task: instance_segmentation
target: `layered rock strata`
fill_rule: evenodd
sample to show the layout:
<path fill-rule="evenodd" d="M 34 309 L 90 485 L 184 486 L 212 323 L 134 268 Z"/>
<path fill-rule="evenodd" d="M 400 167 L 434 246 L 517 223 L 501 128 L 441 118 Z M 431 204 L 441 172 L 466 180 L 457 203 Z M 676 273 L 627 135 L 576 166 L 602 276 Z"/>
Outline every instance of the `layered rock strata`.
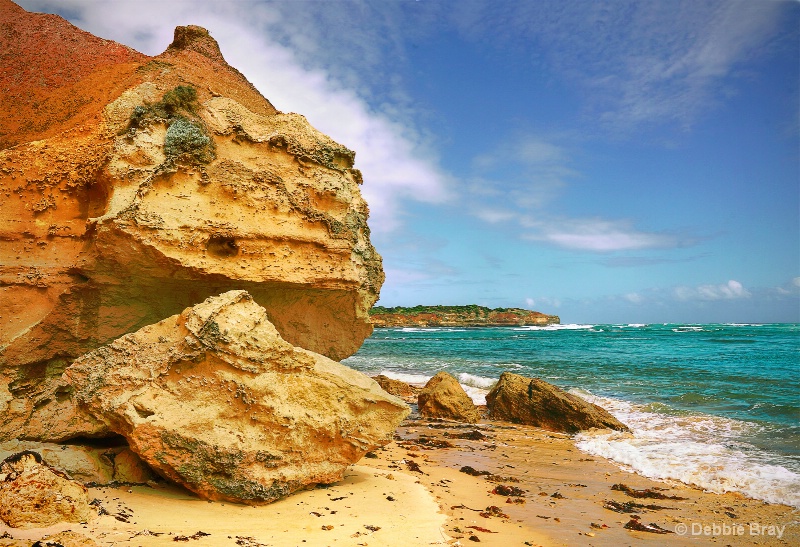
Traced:
<path fill-rule="evenodd" d="M 537 378 L 529 378 L 508 372 L 503 372 L 498 382 L 486 396 L 489 417 L 493 419 L 535 426 L 552 431 L 568 433 L 574 433 L 593 428 L 608 428 L 621 431 L 629 431 L 628 427 L 603 408 Z"/>
<path fill-rule="evenodd" d="M 342 480 L 345 469 L 368 452 L 390 441 L 396 427 L 410 410 L 402 401 L 384 392 L 373 379 L 320 355 L 294 346 L 283 340 L 268 318 L 267 312 L 244 291 L 230 291 L 167 319 L 123 337 L 78 359 L 63 374 L 82 408 L 102 426 L 85 434 L 101 435 L 111 431 L 125 436 L 133 450 L 157 472 L 208 499 L 250 503 L 270 502 L 303 487 Z"/>
<path fill-rule="evenodd" d="M 245 289 L 268 311 L 271 322 L 286 341 L 337 360 L 354 353 L 371 331 L 368 313 L 384 280 L 380 258 L 369 241 L 368 209 L 359 192 L 360 172 L 353 167 L 354 153 L 311 127 L 302 115 L 279 113 L 240 73 L 226 63 L 215 40 L 201 27 L 178 27 L 173 43 L 158 57 L 148 57 L 123 46 L 86 34 L 57 16 L 29 13 L 7 0 L 0 0 L 0 55 L 4 68 L 0 73 L 0 201 L 0 440 L 16 438 L 59 442 L 102 427 L 94 419 L 75 412 L 69 387 L 59 382 L 61 374 L 77 356 L 228 290 Z"/>

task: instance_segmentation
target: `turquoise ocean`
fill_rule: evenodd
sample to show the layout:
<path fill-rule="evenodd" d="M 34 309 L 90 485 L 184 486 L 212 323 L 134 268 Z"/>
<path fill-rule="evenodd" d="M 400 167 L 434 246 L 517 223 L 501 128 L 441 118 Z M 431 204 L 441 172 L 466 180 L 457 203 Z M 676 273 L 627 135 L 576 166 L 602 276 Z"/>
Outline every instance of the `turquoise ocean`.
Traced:
<path fill-rule="evenodd" d="M 418 386 L 442 369 L 456 376 L 476 403 L 485 404 L 485 395 L 504 371 L 540 378 L 602 406 L 631 428 L 633 435 L 606 431 L 583 432 L 575 438 L 579 450 L 612 460 L 624 468 L 655 479 L 682 481 L 713 492 L 737 491 L 752 498 L 800 507 L 800 324 L 667 324 L 593 325 L 569 324 L 537 327 L 471 328 L 378 328 L 359 351 L 343 363 L 369 375 L 383 374 Z"/>

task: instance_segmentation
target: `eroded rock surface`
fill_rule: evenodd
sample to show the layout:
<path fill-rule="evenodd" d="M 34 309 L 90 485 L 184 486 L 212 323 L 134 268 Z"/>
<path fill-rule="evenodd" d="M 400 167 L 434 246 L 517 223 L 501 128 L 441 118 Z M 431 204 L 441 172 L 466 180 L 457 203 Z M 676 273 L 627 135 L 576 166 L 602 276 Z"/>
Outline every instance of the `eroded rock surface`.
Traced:
<path fill-rule="evenodd" d="M 34 452 L 20 452 L 5 459 L 0 465 L 0 519 L 10 526 L 16 528 L 46 527 L 59 522 L 86 522 L 95 514 L 89 504 L 87 489 L 81 484 L 56 471 L 42 462 L 41 456 Z"/>
<path fill-rule="evenodd" d="M 399 397 L 407 402 L 417 402 L 417 396 L 420 390 L 420 388 L 406 383 L 402 381 L 390 378 L 384 375 L 378 375 L 373 377 L 372 377 L 380 386 L 383 390 L 392 395 Z"/>
<path fill-rule="evenodd" d="M 353 167 L 354 153 L 311 127 L 302 115 L 281 113 L 224 59 L 218 45 L 205 29 L 193 26 L 176 28 L 175 41 L 158 57 L 150 57 L 83 32 L 58 16 L 29 13 L 7 0 L 0 1 L 0 56 L 6 69 L 0 72 L 0 194 L 0 429 L 0 440 L 15 438 L 60 442 L 101 426 L 74 409 L 70 388 L 58 379 L 76 357 L 223 292 L 245 288 L 268 312 L 272 323 L 287 342 L 339 360 L 355 352 L 371 331 L 368 313 L 384 280 L 380 258 L 369 241 L 368 208 L 360 194 L 361 173 Z"/>
<path fill-rule="evenodd" d="M 82 408 L 104 424 L 106 430 L 125 435 L 132 449 L 156 471 L 208 499 L 253 503 L 269 502 L 310 485 L 340 481 L 347 466 L 359 460 L 364 454 L 390 441 L 397 425 L 408 413 L 408 406 L 383 391 L 371 378 L 320 355 L 295 347 L 282 339 L 265 312 L 245 291 L 230 291 L 122 338 L 78 359 L 64 374 Z"/>
<path fill-rule="evenodd" d="M 477 423 L 480 419 L 480 415 L 472 400 L 467 394 L 459 383 L 457 379 L 445 371 L 441 371 L 431 378 L 420 392 L 418 396 L 418 407 L 420 415 L 426 417 L 441 418 L 470 423 Z"/>
<path fill-rule="evenodd" d="M 628 432 L 628 427 L 599 406 L 586 401 L 538 378 L 529 378 L 504 371 L 495 387 L 486 396 L 487 405 L 489 416 L 493 419 L 535 426 L 552 431 L 570 433 L 574 433 L 592 428 L 607 428 Z"/>
<path fill-rule="evenodd" d="M 45 464 L 81 483 L 105 484 L 116 483 L 144 483 L 158 478 L 151 469 L 124 443 L 97 443 L 93 446 L 89 445 L 43 443 L 32 441 L 11 440 L 0 444 L 0 460 L 23 451 L 29 451 L 38 453 Z"/>

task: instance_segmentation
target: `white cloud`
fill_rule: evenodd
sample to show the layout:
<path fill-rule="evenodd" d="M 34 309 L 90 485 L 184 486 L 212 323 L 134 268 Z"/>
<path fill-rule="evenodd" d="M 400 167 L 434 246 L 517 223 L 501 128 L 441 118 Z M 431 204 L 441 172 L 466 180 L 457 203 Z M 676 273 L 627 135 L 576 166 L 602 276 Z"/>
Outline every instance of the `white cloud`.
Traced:
<path fill-rule="evenodd" d="M 630 293 L 623 295 L 624 299 L 634 304 L 641 304 L 645 299 L 641 294 L 634 292 Z"/>
<path fill-rule="evenodd" d="M 227 61 L 242 72 L 279 110 L 304 114 L 315 127 L 356 152 L 356 165 L 363 173 L 365 182 L 361 190 L 370 207 L 370 227 L 375 233 L 396 230 L 402 223 L 405 202 L 441 203 L 451 198 L 448 177 L 440 168 L 424 137 L 402 114 L 392 117 L 371 104 L 369 88 L 360 85 L 351 71 L 342 71 L 340 65 L 315 66 L 307 61 L 316 54 L 318 58 L 336 59 L 336 52 L 316 41 L 328 31 L 330 19 L 342 19 L 342 9 L 325 10 L 325 19 L 310 17 L 294 3 L 217 2 L 208 0 L 159 2 L 133 1 L 95 2 L 87 0 L 56 2 L 49 0 L 28 0 L 21 3 L 27 10 L 62 11 L 83 29 L 103 37 L 116 40 L 151 55 L 161 53 L 171 41 L 174 26 L 196 24 L 206 27 L 218 42 Z M 368 66 L 378 66 L 382 55 L 364 39 L 357 44 L 362 56 L 374 57 Z M 283 37 L 281 43 L 272 36 Z M 350 25 L 355 24 L 350 13 Z"/>
<path fill-rule="evenodd" d="M 526 239 L 546 242 L 563 248 L 603 253 L 607 252 L 673 248 L 680 246 L 682 242 L 674 235 L 642 231 L 633 227 L 629 220 L 609 220 L 600 218 L 548 220 L 536 218 L 527 220 L 524 224 L 535 230 L 525 235 Z"/>
<path fill-rule="evenodd" d="M 519 225 L 522 239 L 546 243 L 566 249 L 604 253 L 653 249 L 671 249 L 689 243 L 673 234 L 650 232 L 635 228 L 630 220 L 620 219 L 555 217 L 544 208 L 556 198 L 571 178 L 581 177 L 580 173 L 570 166 L 570 152 L 566 147 L 556 144 L 554 140 L 535 135 L 526 135 L 475 157 L 472 164 L 482 175 L 473 180 L 464 199 L 471 201 L 469 209 L 472 215 L 489 224 L 513 222 Z"/>
<path fill-rule="evenodd" d="M 560 308 L 562 304 L 561 300 L 557 298 L 550 297 L 546 297 L 529 298 L 531 297 L 526 298 L 525 301 L 526 305 L 529 309 L 533 309 L 538 306 L 541 309 L 556 308 Z"/>
<path fill-rule="evenodd" d="M 780 297 L 793 296 L 800 296 L 800 277 L 794 277 L 788 282 L 781 286 L 774 287 L 773 291 Z"/>
<path fill-rule="evenodd" d="M 718 285 L 713 285 L 709 284 L 692 287 L 681 286 L 674 289 L 674 293 L 677 298 L 684 301 L 691 300 L 711 301 L 743 299 L 751 297 L 751 292 L 746 289 L 741 283 L 735 280 L 731 280 L 726 283 Z"/>

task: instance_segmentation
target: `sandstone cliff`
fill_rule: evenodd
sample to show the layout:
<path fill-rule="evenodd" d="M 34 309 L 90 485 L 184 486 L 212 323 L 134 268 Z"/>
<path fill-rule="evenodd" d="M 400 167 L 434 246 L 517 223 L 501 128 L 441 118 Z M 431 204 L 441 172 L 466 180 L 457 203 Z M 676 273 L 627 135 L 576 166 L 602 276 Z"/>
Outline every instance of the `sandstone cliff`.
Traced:
<path fill-rule="evenodd" d="M 229 289 L 246 289 L 264 309 L 282 337 L 290 343 L 338 360 L 354 353 L 371 331 L 368 313 L 384 279 L 381 260 L 369 241 L 368 209 L 358 190 L 362 175 L 353 167 L 354 153 L 312 128 L 302 115 L 279 113 L 240 73 L 226 63 L 215 40 L 201 27 L 179 27 L 165 53 L 151 58 L 116 43 L 89 35 L 57 16 L 29 13 L 7 0 L 0 0 L 0 90 L 0 275 L 0 437 L 59 441 L 98 425 L 74 412 L 70 389 L 56 380 L 77 356 Z M 63 429 L 64 416 L 75 421 Z"/>
<path fill-rule="evenodd" d="M 539 312 L 516 308 L 502 308 L 492 309 L 475 305 L 466 306 L 430 306 L 398 307 L 389 308 L 377 306 L 370 310 L 370 317 L 372 324 L 376 327 L 493 327 L 558 324 L 560 320 L 558 316 L 544 314 Z"/>

